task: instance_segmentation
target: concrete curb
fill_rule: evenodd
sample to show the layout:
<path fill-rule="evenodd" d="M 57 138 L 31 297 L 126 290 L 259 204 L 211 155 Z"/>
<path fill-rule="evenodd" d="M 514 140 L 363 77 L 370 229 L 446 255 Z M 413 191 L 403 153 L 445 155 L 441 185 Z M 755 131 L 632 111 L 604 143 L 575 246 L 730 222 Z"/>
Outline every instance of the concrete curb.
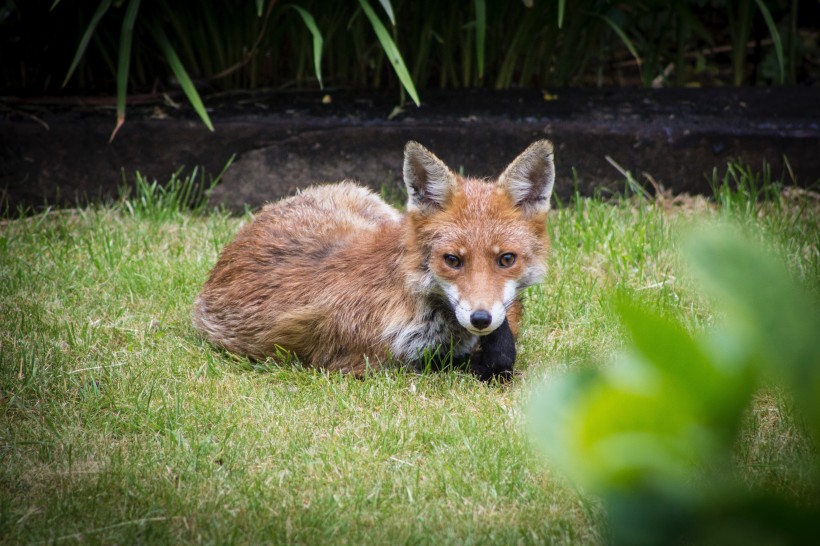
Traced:
<path fill-rule="evenodd" d="M 494 176 L 534 139 L 549 138 L 556 144 L 557 194 L 566 198 L 577 187 L 584 195 L 602 189 L 623 190 L 623 177 L 606 158 L 610 158 L 642 180 L 644 172 L 675 193 L 710 193 L 707 177 L 715 166 L 722 169 L 731 158 L 759 167 L 769 161 L 776 176 L 782 172 L 784 155 L 803 186 L 820 181 L 820 89 L 804 88 L 771 88 L 635 90 L 558 90 L 548 94 L 532 91 L 493 92 L 485 91 L 425 92 L 422 107 L 408 106 L 403 113 L 388 119 L 395 102 L 391 95 L 342 92 L 239 95 L 208 100 L 216 130 L 212 134 L 187 112 L 164 105 L 129 106 L 127 122 L 112 144 L 107 144 L 115 115 L 110 108 L 37 104 L 6 99 L 0 114 L 0 189 L 11 209 L 116 197 L 123 171 L 131 178 L 135 170 L 164 182 L 179 166 L 202 166 L 211 173 L 218 173 L 234 153 L 237 159 L 211 197 L 237 211 L 288 195 L 307 185 L 350 178 L 375 188 L 399 184 L 404 142 L 412 139 L 423 143 L 452 167 L 477 176 Z"/>

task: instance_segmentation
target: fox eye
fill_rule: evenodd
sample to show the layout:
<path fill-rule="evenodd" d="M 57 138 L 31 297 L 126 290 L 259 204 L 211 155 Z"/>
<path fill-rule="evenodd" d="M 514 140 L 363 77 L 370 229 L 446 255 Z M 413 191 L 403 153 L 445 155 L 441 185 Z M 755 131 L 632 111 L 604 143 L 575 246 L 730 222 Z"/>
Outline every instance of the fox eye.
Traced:
<path fill-rule="evenodd" d="M 509 268 L 515 263 L 516 259 L 516 255 L 512 253 L 503 253 L 498 258 L 498 265 L 503 268 Z"/>
<path fill-rule="evenodd" d="M 462 265 L 462 261 L 458 256 L 450 254 L 444 255 L 444 260 L 445 264 L 451 268 L 456 269 L 460 268 Z"/>

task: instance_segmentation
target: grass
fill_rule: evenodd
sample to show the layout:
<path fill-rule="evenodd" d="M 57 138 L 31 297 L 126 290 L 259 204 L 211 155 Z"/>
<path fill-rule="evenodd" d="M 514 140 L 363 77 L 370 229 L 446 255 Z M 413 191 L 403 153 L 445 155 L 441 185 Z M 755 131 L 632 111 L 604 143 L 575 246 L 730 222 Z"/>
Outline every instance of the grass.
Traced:
<path fill-rule="evenodd" d="M 697 331 L 715 320 L 676 254 L 680 230 L 701 220 L 729 216 L 772 247 L 815 292 L 820 292 L 820 211 L 816 194 L 790 189 L 784 192 L 770 179 L 761 180 L 766 192 L 752 191 L 748 176 L 717 175 L 717 199 L 625 196 L 604 200 L 577 197 L 553 211 L 549 227 L 554 245 L 547 282 L 529 292 L 519 355 L 520 375 L 510 386 L 486 385 L 458 372 L 422 374 L 386 369 L 363 380 L 302 369 L 298 365 L 254 364 L 213 349 L 196 336 L 190 321 L 191 304 L 220 250 L 248 218 L 185 208 L 185 203 L 144 183 L 134 196 L 116 203 L 2 221 L 0 228 L 0 543 L 276 543 L 569 544 L 602 542 L 607 538 L 600 504 L 552 472 L 531 446 L 520 424 L 531 383 L 547 373 L 589 365 L 622 345 L 622 332 L 610 309 L 609 294 L 617 287 L 682 317 Z M 776 484 L 797 497 L 803 495 L 804 460 L 813 450 L 779 391 L 761 393 L 738 446 L 736 466 L 751 484 Z"/>

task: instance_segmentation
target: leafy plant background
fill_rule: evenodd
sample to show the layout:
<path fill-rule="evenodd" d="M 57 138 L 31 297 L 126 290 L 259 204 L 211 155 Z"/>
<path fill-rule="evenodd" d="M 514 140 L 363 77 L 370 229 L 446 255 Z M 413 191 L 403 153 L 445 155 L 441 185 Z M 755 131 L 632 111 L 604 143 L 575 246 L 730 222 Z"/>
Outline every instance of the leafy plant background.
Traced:
<path fill-rule="evenodd" d="M 635 86 L 785 84 L 817 80 L 819 4 L 794 0 L 680 0 L 675 2 L 582 0 L 578 2 L 535 0 L 463 0 L 455 2 L 346 0 L 341 2 L 254 0 L 227 0 L 223 2 L 172 2 L 165 0 L 124 0 L 28 2 L 5 0 L 0 8 L 2 63 L 0 82 L 3 94 L 117 94 L 118 127 L 125 114 L 125 96 L 181 90 L 207 126 L 211 125 L 200 95 L 241 89 L 343 87 L 400 90 L 400 101 L 420 102 L 422 89 L 478 87 L 494 88 L 602 85 Z"/>

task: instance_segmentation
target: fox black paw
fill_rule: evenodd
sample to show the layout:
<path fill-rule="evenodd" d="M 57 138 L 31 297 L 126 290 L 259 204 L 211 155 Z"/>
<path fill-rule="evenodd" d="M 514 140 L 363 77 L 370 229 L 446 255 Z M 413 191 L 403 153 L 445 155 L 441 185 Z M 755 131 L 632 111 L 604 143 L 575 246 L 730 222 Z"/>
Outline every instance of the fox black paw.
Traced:
<path fill-rule="evenodd" d="M 480 351 L 474 355 L 471 367 L 472 372 L 485 382 L 495 379 L 504 382 L 512 378 L 516 355 L 515 338 L 506 319 L 501 326 L 491 333 L 480 338 Z"/>
<path fill-rule="evenodd" d="M 490 382 L 494 379 L 501 383 L 509 382 L 513 376 L 513 368 L 484 367 L 479 365 L 472 365 L 471 368 L 472 373 L 478 377 L 481 381 Z"/>

